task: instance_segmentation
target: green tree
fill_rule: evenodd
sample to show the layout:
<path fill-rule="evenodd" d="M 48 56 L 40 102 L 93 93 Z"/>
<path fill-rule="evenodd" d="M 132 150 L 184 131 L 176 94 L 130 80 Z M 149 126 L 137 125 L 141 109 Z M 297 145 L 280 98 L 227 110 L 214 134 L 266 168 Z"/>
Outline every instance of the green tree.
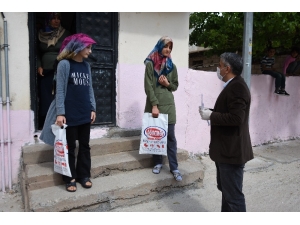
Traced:
<path fill-rule="evenodd" d="M 242 52 L 243 42 L 244 14 L 243 12 L 195 12 L 190 15 L 190 29 L 192 29 L 190 36 L 190 45 L 208 47 L 213 48 L 205 54 L 220 54 L 226 51 L 236 52 L 234 51 Z M 293 46 L 299 46 L 300 42 L 300 13 L 296 12 L 253 12 L 253 41 L 252 52 L 254 60 L 258 59 L 264 55 L 267 47 L 271 45 L 277 49 L 278 53 L 284 54 L 288 53 Z"/>

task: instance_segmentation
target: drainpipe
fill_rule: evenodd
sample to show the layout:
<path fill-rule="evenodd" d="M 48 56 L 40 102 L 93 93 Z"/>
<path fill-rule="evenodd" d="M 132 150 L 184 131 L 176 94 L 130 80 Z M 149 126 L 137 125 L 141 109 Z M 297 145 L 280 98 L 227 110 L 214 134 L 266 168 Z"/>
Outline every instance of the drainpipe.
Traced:
<path fill-rule="evenodd" d="M 6 89 L 6 98 L 7 118 L 7 148 L 8 168 L 8 184 L 10 191 L 12 188 L 12 179 L 11 152 L 11 137 L 10 124 L 11 126 L 10 119 L 10 103 L 9 88 L 9 84 L 8 57 L 8 47 L 7 28 L 7 21 L 5 17 L 4 18 L 4 40 L 5 60 L 5 69 Z"/>
<path fill-rule="evenodd" d="M 3 109 L 2 92 L 2 70 L 1 49 L 2 51 L 1 44 L 1 36 L 0 39 L 0 142 L 1 160 L 1 182 L 2 192 L 5 192 L 5 171 L 4 162 L 5 164 L 4 155 L 4 142 L 3 125 L 3 114 L 2 116 Z M 2 16 L 3 18 L 3 15 Z"/>

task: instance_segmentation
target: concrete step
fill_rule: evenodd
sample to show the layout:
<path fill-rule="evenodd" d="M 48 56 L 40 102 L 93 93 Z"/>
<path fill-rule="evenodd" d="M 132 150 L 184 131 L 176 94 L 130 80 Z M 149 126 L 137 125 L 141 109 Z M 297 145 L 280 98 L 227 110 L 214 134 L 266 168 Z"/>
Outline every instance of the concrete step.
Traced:
<path fill-rule="evenodd" d="M 188 159 L 179 163 L 179 169 L 183 176 L 183 180 L 180 182 L 176 182 L 169 170 L 169 166 L 164 166 L 160 174 L 153 174 L 151 168 L 147 168 L 129 171 L 123 173 L 119 173 L 109 176 L 99 177 L 92 179 L 93 185 L 92 189 L 84 189 L 81 185 L 77 183 L 77 190 L 75 193 L 67 192 L 64 185 L 59 185 L 51 187 L 29 191 L 28 200 L 28 206 L 27 211 L 51 212 L 68 211 L 83 211 L 87 212 L 92 211 L 108 211 L 119 206 L 130 205 L 136 204 L 145 201 L 156 199 L 161 195 L 172 189 L 181 189 L 183 188 L 202 185 L 202 181 L 204 177 L 204 170 L 203 166 L 199 160 L 192 159 Z"/>
<path fill-rule="evenodd" d="M 138 150 L 134 150 L 132 151 L 122 152 L 110 154 L 93 156 L 91 158 L 91 166 L 92 164 L 91 173 L 91 177 L 94 178 L 104 176 L 113 175 L 117 173 L 124 172 L 132 170 L 152 167 L 152 155 L 140 154 Z M 34 190 L 63 184 L 63 182 L 60 174 L 54 172 L 53 167 L 53 162 L 46 162 L 43 163 L 27 165 L 25 171 L 26 180 L 25 183 L 28 190 Z M 178 149 L 177 154 L 178 162 L 184 161 L 188 159 L 188 152 L 182 149 Z M 164 157 L 164 164 L 168 164 L 167 157 Z"/>
<path fill-rule="evenodd" d="M 140 136 L 134 136 L 132 137 L 127 137 L 107 138 L 91 139 L 90 142 L 91 152 L 91 156 L 101 155 L 122 152 L 129 151 L 139 149 L 140 140 Z M 26 165 L 42 163 L 49 162 L 53 162 L 53 146 L 48 145 L 43 143 L 39 143 L 31 145 L 23 146 L 22 148 L 23 160 L 23 164 Z"/>

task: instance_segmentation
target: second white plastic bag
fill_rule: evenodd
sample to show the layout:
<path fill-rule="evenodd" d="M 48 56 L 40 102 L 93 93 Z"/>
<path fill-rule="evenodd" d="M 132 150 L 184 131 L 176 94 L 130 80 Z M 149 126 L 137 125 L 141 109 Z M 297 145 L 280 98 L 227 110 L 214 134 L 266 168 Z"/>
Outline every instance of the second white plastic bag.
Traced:
<path fill-rule="evenodd" d="M 144 113 L 143 117 L 143 121 L 141 137 L 140 145 L 139 150 L 139 154 L 150 154 L 163 155 L 167 155 L 167 143 L 168 121 L 168 114 L 159 114 L 158 118 L 153 118 L 151 113 Z"/>

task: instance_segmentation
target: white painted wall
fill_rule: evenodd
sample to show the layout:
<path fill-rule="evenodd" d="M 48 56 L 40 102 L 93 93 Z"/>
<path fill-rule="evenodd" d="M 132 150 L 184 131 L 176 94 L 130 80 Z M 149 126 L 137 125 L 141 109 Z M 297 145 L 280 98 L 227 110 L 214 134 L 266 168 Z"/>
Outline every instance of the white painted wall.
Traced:
<path fill-rule="evenodd" d="M 33 142 L 33 123 L 33 113 L 30 109 L 30 85 L 29 62 L 29 44 L 28 17 L 26 12 L 20 12 L 16 13 L 12 12 L 4 12 L 4 15 L 7 22 L 8 51 L 9 97 L 10 102 L 11 100 L 9 115 L 7 112 L 7 105 L 3 105 L 2 118 L 1 118 L 3 125 L 2 129 L 4 137 L 2 141 L 4 144 L 4 168 L 5 179 L 0 178 L 0 184 L 2 187 L 2 181 L 8 188 L 8 181 L 10 176 L 13 184 L 17 183 L 20 165 L 21 151 L 21 146 L 27 143 Z M 6 101 L 7 97 L 6 95 L 5 60 L 4 50 L 2 48 L 1 53 L 2 91 L 3 100 Z M 0 18 L 0 31 L 1 45 L 4 45 L 4 22 L 1 16 Z M 11 164 L 11 177 L 9 174 L 9 160 Z M 7 143 L 10 132 L 10 147 Z M 2 174 L 2 166 L 0 169 L 0 174 Z M 9 155 L 11 155 L 11 162 L 9 159 Z"/>
<path fill-rule="evenodd" d="M 144 71 L 145 67 L 143 62 L 161 37 L 167 35 L 173 39 L 173 49 L 171 54 L 173 62 L 175 63 L 179 71 L 188 69 L 188 61 L 189 21 L 189 13 L 120 13 L 119 44 L 118 54 L 119 54 L 116 76 L 117 95 L 116 99 L 117 125 L 123 128 L 135 128 L 140 126 L 140 121 L 135 120 L 139 117 L 139 120 L 142 116 L 146 98 L 143 85 L 144 79 Z M 179 76 L 185 75 L 179 72 Z M 182 90 L 181 83 L 179 89 Z"/>
<path fill-rule="evenodd" d="M 143 64 L 143 61 L 154 47 L 160 37 L 167 35 L 173 39 L 174 45 L 172 53 L 171 53 L 173 61 L 176 62 L 177 67 L 188 67 L 188 45 L 189 35 L 188 31 L 189 25 L 189 13 L 158 13 L 160 12 L 152 13 L 149 12 L 135 13 L 120 12 L 119 17 L 120 26 L 119 29 L 119 56 L 118 60 L 119 64 L 127 64 L 138 65 Z"/>
<path fill-rule="evenodd" d="M 9 90 L 12 110 L 30 110 L 30 90 L 29 57 L 29 43 L 28 18 L 28 12 L 20 12 L 16 13 L 12 12 L 4 12 L 4 15 L 7 21 L 8 48 L 9 82 Z M 4 42 L 4 37 L 3 22 L 2 17 L 0 17 L 1 41 L 2 46 Z M 1 51 L 2 65 L 2 72 L 3 80 L 5 75 L 4 64 L 4 50 Z M 5 85 L 4 85 L 3 96 L 6 96 L 5 91 Z"/>

